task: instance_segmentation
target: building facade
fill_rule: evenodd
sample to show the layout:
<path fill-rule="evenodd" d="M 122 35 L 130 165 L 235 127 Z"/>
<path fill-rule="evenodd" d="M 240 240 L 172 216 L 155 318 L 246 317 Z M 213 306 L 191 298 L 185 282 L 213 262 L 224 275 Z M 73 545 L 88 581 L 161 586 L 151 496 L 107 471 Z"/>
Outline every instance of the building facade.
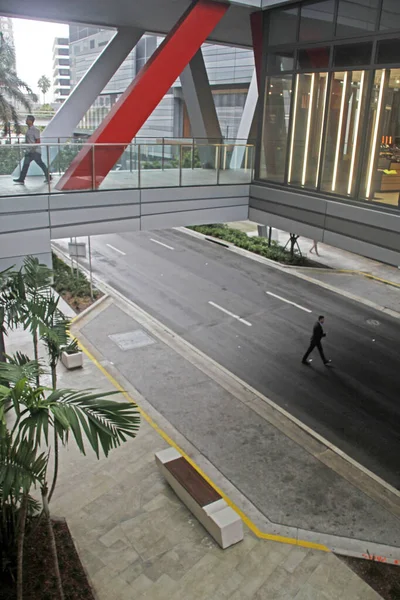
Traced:
<path fill-rule="evenodd" d="M 71 90 L 70 69 L 70 58 L 69 39 L 65 38 L 55 37 L 53 45 L 53 81 L 54 101 L 61 104 L 69 94 Z"/>
<path fill-rule="evenodd" d="M 250 206 L 251 216 L 256 220 L 262 219 L 290 231 L 308 234 L 365 254 L 368 246 L 381 247 L 381 259 L 393 263 L 394 253 L 399 251 L 399 235 L 385 226 L 380 232 L 373 229 L 380 217 L 368 208 L 379 209 L 379 214 L 399 211 L 400 200 L 400 3 L 395 0 L 324 0 L 296 3 L 263 12 L 263 76 L 261 125 L 259 133 L 255 178 Z"/>
<path fill-rule="evenodd" d="M 210 44 L 203 44 L 203 53 L 223 137 L 231 138 L 236 136 L 254 67 L 253 51 L 249 50 Z M 102 121 L 112 106 L 128 86 L 162 41 L 163 37 L 152 35 L 144 35 L 112 78 L 80 123 L 80 131 L 91 133 Z M 146 138 L 161 137 L 191 137 L 190 126 L 179 79 L 177 80 L 154 111 L 140 131 L 138 137 Z M 81 26 L 70 25 L 71 87 L 76 85 L 109 41 L 114 36 L 114 31 Z"/>

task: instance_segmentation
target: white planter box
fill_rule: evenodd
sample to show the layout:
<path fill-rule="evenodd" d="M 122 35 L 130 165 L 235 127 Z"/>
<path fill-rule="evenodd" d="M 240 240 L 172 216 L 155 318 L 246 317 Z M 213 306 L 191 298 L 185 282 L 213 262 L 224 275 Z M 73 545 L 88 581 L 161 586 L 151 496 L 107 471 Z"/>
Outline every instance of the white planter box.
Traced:
<path fill-rule="evenodd" d="M 66 352 L 62 352 L 61 359 L 61 361 L 65 367 L 69 370 L 75 369 L 84 367 L 83 366 L 83 353 L 81 352 L 76 353 L 72 354 L 67 354 Z"/>

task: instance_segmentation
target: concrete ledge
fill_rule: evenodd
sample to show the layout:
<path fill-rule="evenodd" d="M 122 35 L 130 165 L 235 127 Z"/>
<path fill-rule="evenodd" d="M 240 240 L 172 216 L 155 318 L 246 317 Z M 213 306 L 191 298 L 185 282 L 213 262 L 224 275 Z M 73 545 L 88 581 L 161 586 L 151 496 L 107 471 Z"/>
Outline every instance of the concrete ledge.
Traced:
<path fill-rule="evenodd" d="M 224 549 L 229 547 L 243 540 L 243 526 L 242 521 L 235 511 L 221 498 L 203 506 L 200 505 L 194 495 L 187 490 L 183 486 L 166 467 L 167 464 L 181 458 L 186 460 L 175 448 L 171 447 L 155 454 L 156 463 L 161 473 L 177 495 L 220 546 Z M 195 471 L 200 481 L 203 479 L 201 475 Z"/>

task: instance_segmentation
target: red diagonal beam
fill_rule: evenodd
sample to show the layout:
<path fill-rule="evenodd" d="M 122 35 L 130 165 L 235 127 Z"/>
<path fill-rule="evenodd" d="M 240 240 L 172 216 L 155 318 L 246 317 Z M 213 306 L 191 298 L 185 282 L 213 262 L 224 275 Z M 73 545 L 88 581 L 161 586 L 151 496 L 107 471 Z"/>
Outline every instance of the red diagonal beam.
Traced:
<path fill-rule="evenodd" d="M 88 140 L 88 144 L 118 144 L 114 146 L 95 147 L 94 154 L 90 146 L 84 147 L 75 158 L 56 186 L 60 190 L 68 190 L 87 189 L 91 187 L 98 187 L 115 164 L 127 146 L 135 136 L 164 96 L 224 15 L 230 5 L 210 0 L 199 0 L 190 6 L 135 78 L 98 128 Z"/>

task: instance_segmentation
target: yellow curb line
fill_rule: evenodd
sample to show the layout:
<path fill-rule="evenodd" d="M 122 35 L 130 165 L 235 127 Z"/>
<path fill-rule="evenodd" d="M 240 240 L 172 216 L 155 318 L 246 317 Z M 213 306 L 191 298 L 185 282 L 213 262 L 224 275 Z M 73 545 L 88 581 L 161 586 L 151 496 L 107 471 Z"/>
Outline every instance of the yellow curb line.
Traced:
<path fill-rule="evenodd" d="M 355 270 L 345 269 L 331 269 L 327 272 L 334 273 L 341 273 L 357 275 L 365 277 L 369 279 L 377 281 L 381 283 L 395 287 L 400 288 L 400 284 L 392 281 L 381 278 L 367 272 Z"/>
<path fill-rule="evenodd" d="M 129 402 L 137 406 L 138 411 L 156 432 L 171 446 L 175 448 L 227 503 L 241 518 L 250 530 L 259 538 L 272 541 L 299 546 L 305 548 L 314 549 L 330 553 L 330 549 L 324 545 L 282 536 L 270 534 L 261 531 L 230 499 L 223 491 L 219 489 L 201 469 L 197 465 L 153 420 L 129 395 L 121 386 L 118 382 L 99 362 L 74 335 L 73 338 L 78 340 L 79 345 L 84 353 L 107 378 L 117 390 L 121 392 Z"/>

